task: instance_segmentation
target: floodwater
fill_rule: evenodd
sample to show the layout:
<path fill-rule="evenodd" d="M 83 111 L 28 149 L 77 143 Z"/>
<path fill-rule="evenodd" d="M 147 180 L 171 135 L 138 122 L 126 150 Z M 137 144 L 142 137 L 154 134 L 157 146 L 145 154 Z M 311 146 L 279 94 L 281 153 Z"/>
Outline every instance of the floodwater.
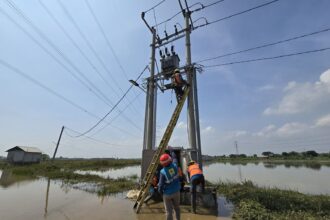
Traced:
<path fill-rule="evenodd" d="M 108 219 L 151 219 L 153 220 L 164 219 L 164 212 L 162 204 L 143 206 L 142 213 L 137 215 L 132 209 L 134 202 L 125 198 L 126 192 L 103 197 L 67 185 L 59 181 L 50 181 L 44 178 L 36 179 L 14 175 L 7 171 L 0 171 L 0 220 L 19 220 L 23 219 L 44 220 L 59 220 L 63 219 L 68 220 L 80 220 L 95 219 L 99 220 Z M 204 165 L 204 171 L 206 179 L 215 183 L 219 181 L 238 181 L 250 180 L 259 185 L 264 186 L 274 186 L 280 188 L 297 190 L 304 193 L 321 194 L 330 194 L 330 189 L 328 184 L 330 181 L 330 167 L 322 165 L 284 164 L 279 165 L 267 163 L 232 164 L 228 163 L 214 163 Z M 231 204 L 226 202 L 223 197 L 218 197 L 218 216 L 212 215 L 194 215 L 189 213 L 189 208 L 182 206 L 182 219 L 187 219 L 191 220 L 198 219 L 215 219 L 219 220 L 226 219 L 230 219 L 230 215 L 233 208 Z M 115 178 L 135 175 L 140 176 L 140 166 L 132 166 L 114 170 L 110 169 L 104 172 L 95 172 L 87 171 L 87 173 L 97 174 L 105 178 Z"/>
<path fill-rule="evenodd" d="M 141 169 L 139 165 L 135 165 L 137 166 L 130 166 L 122 168 L 116 169 L 111 168 L 106 170 L 100 171 L 85 171 L 79 170 L 74 172 L 82 175 L 87 174 L 97 175 L 104 178 L 112 178 L 114 179 L 122 177 L 126 177 L 135 175 L 139 178 L 140 177 Z"/>
<path fill-rule="evenodd" d="M 212 163 L 214 164 L 205 165 L 204 168 L 205 178 L 214 183 L 221 181 L 241 182 L 242 181 L 249 180 L 260 186 L 273 187 L 284 189 L 296 190 L 303 193 L 314 194 L 326 194 L 330 195 L 330 189 L 329 185 L 330 179 L 330 165 L 296 163 L 292 164 L 256 163 L 239 164 L 221 163 Z"/>
<path fill-rule="evenodd" d="M 18 182 L 3 186 L 0 183 L 0 220 L 19 220 L 23 219 L 44 220 L 84 220 L 95 219 L 99 220 L 112 219 L 116 220 L 127 219 L 140 219 L 146 220 L 151 219 L 153 220 L 164 219 L 163 205 L 159 204 L 155 206 L 143 207 L 140 214 L 135 214 L 133 207 L 134 202 L 125 198 L 126 193 L 120 193 L 110 196 L 100 197 L 95 194 L 90 193 L 69 187 L 59 181 L 52 181 L 42 178 L 42 179 L 26 181 L 23 185 Z M 197 220 L 197 219 L 214 220 L 231 219 L 228 217 L 220 217 L 209 215 L 198 215 L 190 214 L 188 209 L 182 207 L 182 219 Z"/>
<path fill-rule="evenodd" d="M 258 162 L 256 163 L 237 164 L 225 163 L 218 163 L 206 164 L 204 167 L 204 174 L 206 179 L 212 183 L 216 183 L 220 181 L 240 182 L 249 180 L 260 186 L 271 187 L 276 187 L 282 189 L 287 189 L 296 190 L 303 193 L 314 194 L 326 194 L 330 195 L 330 189 L 329 185 L 330 179 L 330 165 L 323 165 L 316 163 L 311 164 L 297 163 L 291 163 L 279 164 Z M 136 175 L 140 178 L 140 166 L 131 166 L 115 170 L 111 169 L 104 171 L 78 171 L 82 174 L 87 173 L 98 175 L 104 178 L 115 178 Z"/>

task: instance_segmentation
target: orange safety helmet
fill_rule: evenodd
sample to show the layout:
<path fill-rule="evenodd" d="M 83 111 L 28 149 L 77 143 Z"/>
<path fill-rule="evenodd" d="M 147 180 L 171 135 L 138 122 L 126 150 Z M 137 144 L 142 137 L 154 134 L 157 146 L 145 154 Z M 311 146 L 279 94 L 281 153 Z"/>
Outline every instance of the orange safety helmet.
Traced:
<path fill-rule="evenodd" d="M 172 158 L 167 154 L 163 154 L 160 158 L 160 164 L 164 167 L 168 166 L 172 161 Z"/>

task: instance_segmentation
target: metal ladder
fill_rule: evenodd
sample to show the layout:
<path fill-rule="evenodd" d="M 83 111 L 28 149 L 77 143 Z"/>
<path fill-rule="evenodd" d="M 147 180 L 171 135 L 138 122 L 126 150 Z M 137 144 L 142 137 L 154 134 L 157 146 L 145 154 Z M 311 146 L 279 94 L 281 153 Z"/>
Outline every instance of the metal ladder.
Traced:
<path fill-rule="evenodd" d="M 164 152 L 167 146 L 169 141 L 177 122 L 182 109 L 186 99 L 189 93 L 189 87 L 185 86 L 184 93 L 181 99 L 177 105 L 174 111 L 170 121 L 168 125 L 161 141 L 158 148 L 154 154 L 150 164 L 144 177 L 142 183 L 137 199 L 134 205 L 134 208 L 137 214 L 139 212 L 149 191 L 150 186 L 151 186 L 152 179 L 155 173 L 158 166 L 160 157 Z"/>

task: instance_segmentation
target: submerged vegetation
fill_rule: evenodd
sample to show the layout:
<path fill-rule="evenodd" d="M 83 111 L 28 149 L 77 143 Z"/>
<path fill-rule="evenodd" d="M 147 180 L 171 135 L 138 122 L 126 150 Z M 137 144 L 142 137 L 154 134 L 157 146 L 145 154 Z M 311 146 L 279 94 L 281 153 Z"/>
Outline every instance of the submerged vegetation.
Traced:
<path fill-rule="evenodd" d="M 95 186 L 91 188 L 89 187 L 87 191 L 91 191 L 103 195 L 131 189 L 135 187 L 137 177 L 136 175 L 114 179 L 110 178 L 103 178 L 97 175 L 75 173 L 76 170 L 105 170 L 111 168 L 121 168 L 127 166 L 140 164 L 140 159 L 92 159 L 90 160 L 66 160 L 44 161 L 39 164 L 19 165 L 13 165 L 5 163 L 0 163 L 0 168 L 4 170 L 12 172 L 15 176 L 28 176 L 32 178 L 43 177 L 55 180 L 62 180 L 66 184 L 80 188 L 78 184 L 85 183 Z"/>
<path fill-rule="evenodd" d="M 218 193 L 223 195 L 235 205 L 235 210 L 233 216 L 234 219 L 243 219 L 248 220 L 257 219 L 261 220 L 290 219 L 330 219 L 330 196 L 322 195 L 308 195 L 289 190 L 282 190 L 275 188 L 258 187 L 251 182 L 245 182 L 243 183 L 219 183 L 217 188 Z"/>

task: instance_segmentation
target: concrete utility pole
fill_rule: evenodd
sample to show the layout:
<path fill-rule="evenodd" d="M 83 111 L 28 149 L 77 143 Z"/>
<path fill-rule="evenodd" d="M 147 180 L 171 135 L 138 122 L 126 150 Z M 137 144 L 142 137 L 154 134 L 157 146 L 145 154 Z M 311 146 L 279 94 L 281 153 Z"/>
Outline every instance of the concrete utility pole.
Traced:
<path fill-rule="evenodd" d="M 190 35 L 193 29 L 194 29 L 189 8 L 186 1 L 186 9 L 183 8 L 180 0 L 179 2 L 185 22 L 185 27 L 180 30 L 177 29 L 176 25 L 174 26 L 175 32 L 169 35 L 165 30 L 165 37 L 160 38 L 154 27 L 151 27 L 145 19 L 145 12 L 140 13 L 142 18 L 152 35 L 150 66 L 150 77 L 147 78 L 146 95 L 146 102 L 143 145 L 142 157 L 141 176 L 143 176 L 151 160 L 154 153 L 156 140 L 156 120 L 157 98 L 157 86 L 163 91 L 169 89 L 164 83 L 164 81 L 168 81 L 173 74 L 173 71 L 177 68 L 185 70 L 180 73 L 186 73 L 188 83 L 190 87 L 190 91 L 187 100 L 188 132 L 189 147 L 193 159 L 196 160 L 202 167 L 202 157 L 200 131 L 199 116 L 196 72 L 196 68 L 192 62 L 191 53 L 191 48 Z M 168 50 L 166 46 L 163 54 L 161 47 L 184 37 L 185 37 L 186 55 L 186 62 L 184 66 L 180 67 L 180 59 L 174 50 L 174 46 L 171 46 L 171 54 Z M 158 48 L 160 52 L 161 62 L 161 72 L 155 74 L 155 53 Z"/>
<path fill-rule="evenodd" d="M 156 30 L 153 28 L 151 28 L 152 34 L 151 54 L 150 67 L 150 78 L 148 79 L 147 86 L 146 104 L 144 134 L 143 149 L 151 149 L 155 148 L 156 136 L 155 131 L 156 133 L 156 112 L 157 92 L 157 88 L 155 85 L 154 74 L 155 76 L 155 54 L 156 50 L 155 46 L 156 42 Z"/>
<path fill-rule="evenodd" d="M 200 132 L 199 115 L 198 100 L 197 87 L 196 70 L 192 67 L 191 58 L 191 48 L 190 35 L 192 26 L 189 22 L 191 13 L 190 11 L 184 11 L 185 23 L 186 29 L 185 33 L 186 47 L 186 62 L 187 70 L 186 68 L 187 75 L 187 79 L 188 83 L 191 87 L 190 93 L 188 96 L 188 102 L 187 106 L 188 116 L 188 135 L 190 147 L 195 150 L 197 150 L 197 155 L 198 163 L 202 166 L 202 158 L 201 145 Z"/>
<path fill-rule="evenodd" d="M 64 130 L 65 127 L 63 125 L 62 127 L 58 141 L 54 152 L 52 160 L 54 160 L 59 146 L 61 140 L 62 134 Z"/>

